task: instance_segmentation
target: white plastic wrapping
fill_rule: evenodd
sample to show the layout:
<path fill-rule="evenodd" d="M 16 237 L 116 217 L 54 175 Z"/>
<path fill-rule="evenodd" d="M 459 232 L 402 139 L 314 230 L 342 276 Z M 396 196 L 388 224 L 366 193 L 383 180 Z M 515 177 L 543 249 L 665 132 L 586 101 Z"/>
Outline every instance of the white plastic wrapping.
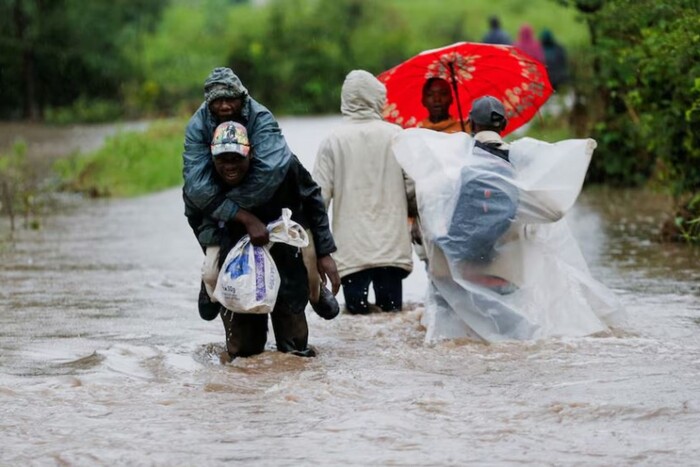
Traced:
<path fill-rule="evenodd" d="M 447 134 L 421 129 L 410 129 L 399 134 L 394 142 L 394 153 L 399 163 L 416 184 L 416 193 L 424 243 L 427 255 L 430 284 L 423 321 L 427 329 L 426 340 L 431 341 L 447 338 L 470 337 L 491 341 L 587 335 L 607 330 L 610 324 L 622 319 L 623 314 L 613 293 L 593 278 L 564 217 L 578 197 L 596 142 L 590 139 L 569 140 L 551 144 L 528 138 L 510 144 L 509 163 L 475 145 L 471 137 L 463 133 Z"/>
<path fill-rule="evenodd" d="M 219 273 L 215 290 L 213 295 L 224 307 L 237 313 L 264 314 L 272 312 L 275 305 L 280 284 L 279 272 L 269 251 L 274 243 L 283 243 L 302 248 L 307 246 L 309 241 L 306 231 L 297 223 L 291 220 L 291 210 L 283 208 L 281 218 L 267 225 L 270 243 L 261 247 L 253 246 L 248 235 L 241 238 L 228 254 Z"/>

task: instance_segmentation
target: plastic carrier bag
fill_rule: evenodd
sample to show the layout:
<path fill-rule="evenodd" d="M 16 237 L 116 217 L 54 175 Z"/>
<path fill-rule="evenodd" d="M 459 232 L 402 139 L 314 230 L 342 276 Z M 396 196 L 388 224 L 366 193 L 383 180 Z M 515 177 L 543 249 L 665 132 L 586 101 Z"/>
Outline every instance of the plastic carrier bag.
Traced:
<path fill-rule="evenodd" d="M 267 226 L 269 232 L 270 243 L 261 247 L 253 246 L 248 235 L 241 238 L 228 254 L 221 268 L 214 293 L 214 297 L 226 308 L 237 313 L 264 314 L 272 312 L 274 308 L 280 284 L 280 278 L 277 268 L 269 251 L 274 243 L 284 243 L 301 248 L 309 245 L 309 239 L 303 227 L 291 220 L 291 210 L 283 208 L 281 217 Z"/>
<path fill-rule="evenodd" d="M 580 193 L 588 166 L 596 145 L 593 139 L 568 140 L 551 144 L 526 137 L 510 144 L 509 162 L 476 145 L 474 139 L 465 133 L 446 134 L 424 129 L 407 129 L 394 138 L 393 151 L 399 164 L 414 181 L 430 282 L 422 321 L 426 328 L 426 341 L 463 337 L 468 337 L 490 342 L 515 339 L 536 339 L 557 336 L 582 336 L 608 330 L 610 325 L 620 323 L 625 316 L 614 294 L 593 278 L 565 218 Z"/>

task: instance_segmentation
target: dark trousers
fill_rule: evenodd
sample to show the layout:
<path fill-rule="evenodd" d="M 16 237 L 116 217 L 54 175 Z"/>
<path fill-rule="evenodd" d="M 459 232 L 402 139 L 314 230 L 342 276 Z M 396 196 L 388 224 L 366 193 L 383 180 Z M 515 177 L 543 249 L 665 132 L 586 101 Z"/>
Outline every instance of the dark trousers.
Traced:
<path fill-rule="evenodd" d="M 225 330 L 227 351 L 231 357 L 246 357 L 263 353 L 267 339 L 268 314 L 251 314 L 235 313 L 229 310 L 223 310 L 221 316 Z M 270 315 L 278 351 L 287 353 L 291 352 L 302 355 L 308 353 L 308 327 L 304 311 L 292 311 L 286 304 L 278 302 Z"/>
<path fill-rule="evenodd" d="M 341 281 L 347 309 L 350 313 L 357 313 L 364 314 L 369 312 L 368 294 L 370 282 L 372 283 L 377 305 L 384 311 L 397 311 L 402 309 L 402 280 L 407 276 L 407 271 L 396 267 L 377 267 L 363 270 L 343 277 Z"/>

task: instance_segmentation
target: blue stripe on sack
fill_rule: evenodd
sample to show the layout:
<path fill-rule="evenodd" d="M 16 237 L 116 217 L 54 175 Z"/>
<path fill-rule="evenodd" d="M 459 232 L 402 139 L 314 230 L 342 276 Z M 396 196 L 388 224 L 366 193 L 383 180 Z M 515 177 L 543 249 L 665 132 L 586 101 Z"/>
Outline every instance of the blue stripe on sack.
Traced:
<path fill-rule="evenodd" d="M 254 257 L 256 273 L 256 300 L 260 301 L 264 298 L 266 294 L 265 273 L 265 266 L 264 255 L 262 247 L 254 247 Z"/>

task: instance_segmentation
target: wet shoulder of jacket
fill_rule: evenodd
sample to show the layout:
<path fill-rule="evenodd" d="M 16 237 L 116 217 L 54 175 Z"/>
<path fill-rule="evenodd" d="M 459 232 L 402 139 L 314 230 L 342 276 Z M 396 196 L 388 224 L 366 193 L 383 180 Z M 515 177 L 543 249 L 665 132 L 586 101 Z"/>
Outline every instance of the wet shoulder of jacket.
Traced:
<path fill-rule="evenodd" d="M 200 127 L 204 125 L 210 114 L 205 101 L 199 107 L 192 115 L 189 120 L 187 126 L 188 129 L 192 127 Z"/>

